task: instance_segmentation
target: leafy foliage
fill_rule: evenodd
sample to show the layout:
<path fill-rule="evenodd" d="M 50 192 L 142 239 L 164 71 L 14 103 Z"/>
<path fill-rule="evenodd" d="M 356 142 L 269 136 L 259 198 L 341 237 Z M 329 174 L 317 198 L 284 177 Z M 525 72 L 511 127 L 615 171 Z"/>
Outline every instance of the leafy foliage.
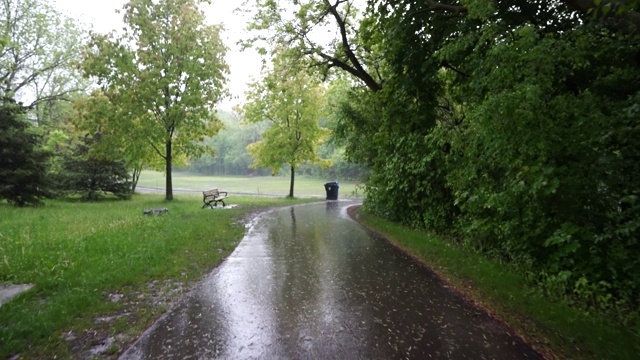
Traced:
<path fill-rule="evenodd" d="M 56 122 L 60 101 L 68 101 L 72 95 L 84 89 L 86 85 L 74 64 L 78 57 L 84 34 L 73 21 L 58 12 L 47 0 L 3 0 L 0 9 L 0 19 L 2 23 L 0 34 L 2 41 L 0 48 L 0 96 L 13 98 L 26 104 L 37 123 L 41 126 Z"/>
<path fill-rule="evenodd" d="M 345 144 L 349 158 L 368 165 L 372 171 L 364 204 L 372 212 L 417 227 L 428 227 L 454 235 L 460 243 L 519 266 L 548 291 L 577 300 L 591 309 L 629 314 L 637 311 L 640 288 L 638 193 L 638 141 L 638 104 L 640 88 L 639 31 L 631 25 L 638 10 L 634 5 L 605 14 L 576 1 L 460 1 L 448 2 L 401 0 L 369 1 L 368 11 L 361 23 L 361 48 L 385 49 L 378 72 L 385 77 L 380 90 L 371 91 L 348 84 L 338 86 L 340 95 L 333 97 L 336 134 Z"/>
<path fill-rule="evenodd" d="M 248 102 L 243 109 L 248 122 L 256 122 L 269 121 L 270 125 L 262 135 L 262 141 L 251 144 L 246 148 L 254 159 L 253 167 L 271 168 L 273 176 L 278 174 L 284 164 L 290 165 L 291 179 L 289 196 L 293 198 L 295 170 L 306 161 L 329 166 L 331 162 L 321 159 L 317 154 L 318 144 L 325 140 L 329 134 L 327 129 L 321 128 L 318 124 L 320 114 L 322 89 L 302 70 L 292 62 L 286 50 L 277 53 L 273 60 L 273 68 L 264 78 L 261 82 L 254 83 L 248 97 Z"/>
<path fill-rule="evenodd" d="M 101 137 L 101 133 L 93 137 L 87 135 L 83 142 L 76 144 L 75 148 L 70 155 L 64 161 L 62 165 L 62 170 L 56 177 L 58 183 L 59 189 L 68 194 L 82 194 L 83 198 L 87 200 L 97 200 L 105 192 L 111 193 L 119 198 L 124 199 L 130 198 L 132 191 L 128 173 L 124 161 L 117 161 L 95 155 L 91 153 L 91 143 L 100 143 Z"/>
<path fill-rule="evenodd" d="M 632 60 L 639 50 L 628 36 L 601 36 L 612 31 L 597 24 L 579 25 L 558 14 L 549 14 L 559 20 L 557 25 L 535 26 L 525 23 L 515 26 L 497 18 L 480 33 L 488 37 L 505 39 L 489 46 L 478 41 L 460 68 L 471 77 L 457 80 L 465 86 L 457 89 L 457 95 L 468 99 L 465 123 L 452 139 L 453 154 L 447 179 L 463 215 L 459 222 L 461 234 L 468 244 L 498 257 L 508 259 L 531 269 L 548 288 L 573 292 L 593 307 L 611 307 L 615 299 L 632 306 L 640 290 L 637 283 L 639 261 L 633 254 L 640 250 L 636 241 L 638 232 L 629 231 L 626 238 L 610 237 L 623 210 L 621 200 L 635 194 L 628 174 L 638 174 L 638 169 L 630 163 L 638 146 L 623 140 L 634 133 L 625 111 L 640 89 L 637 63 Z M 448 55 L 446 46 L 442 56 L 453 60 L 461 54 L 459 47 Z M 570 31 L 558 32 L 556 27 L 571 25 Z"/>
<path fill-rule="evenodd" d="M 214 149 L 214 154 L 208 153 L 199 158 L 189 160 L 191 165 L 184 168 L 190 171 L 202 174 L 211 175 L 267 175 L 260 169 L 255 170 L 249 168 L 253 161 L 246 148 L 249 144 L 259 141 L 261 134 L 268 126 L 268 122 L 254 123 L 245 123 L 238 114 L 220 111 L 218 115 L 219 119 L 223 122 L 224 126 L 215 136 L 205 140 L 208 146 Z"/>
<path fill-rule="evenodd" d="M 83 66 L 85 74 L 98 80 L 109 99 L 118 111 L 118 116 L 113 117 L 114 125 L 130 130 L 128 141 L 138 145 L 143 138 L 165 162 L 166 184 L 166 199 L 170 201 L 173 197 L 171 175 L 174 156 L 199 156 L 206 150 L 202 145 L 205 136 L 213 136 L 220 128 L 221 124 L 215 117 L 214 105 L 226 94 L 225 86 L 228 67 L 224 60 L 226 49 L 220 37 L 220 27 L 206 24 L 204 15 L 198 7 L 200 0 L 161 1 L 133 0 L 125 6 L 124 21 L 128 26 L 121 38 L 115 38 L 115 34 L 101 35 L 94 34 L 84 53 Z"/>
<path fill-rule="evenodd" d="M 77 130 L 89 134 L 100 134 L 100 141 L 91 142 L 91 154 L 98 157 L 117 161 L 124 160 L 126 168 L 130 171 L 132 182 L 132 191 L 134 191 L 140 174 L 145 165 L 155 169 L 162 169 L 164 164 L 155 160 L 155 154 L 152 147 L 148 145 L 145 128 L 143 128 L 144 122 L 139 118 L 132 118 L 110 101 L 107 95 L 99 91 L 94 91 L 90 96 L 77 99 L 74 104 L 75 115 L 71 120 Z M 128 122 L 127 126 L 123 126 L 123 122 Z"/>

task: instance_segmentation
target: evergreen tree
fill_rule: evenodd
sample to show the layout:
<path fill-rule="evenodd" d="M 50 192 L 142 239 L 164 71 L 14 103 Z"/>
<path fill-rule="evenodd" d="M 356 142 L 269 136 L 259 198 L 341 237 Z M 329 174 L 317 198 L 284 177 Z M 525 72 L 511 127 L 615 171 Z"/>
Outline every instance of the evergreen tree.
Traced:
<path fill-rule="evenodd" d="M 130 198 L 131 192 L 131 184 L 129 180 L 130 177 L 124 161 L 116 161 L 101 157 L 91 153 L 90 148 L 92 143 L 100 141 L 100 134 L 92 137 L 86 135 L 83 143 L 77 144 L 71 156 L 66 158 L 62 166 L 62 172 L 57 176 L 62 190 L 68 193 L 81 193 L 86 200 L 97 200 L 100 196 L 101 192 L 109 192 L 122 199 L 126 199 Z"/>
<path fill-rule="evenodd" d="M 0 107 L 0 199 L 5 199 L 10 203 L 17 206 L 40 205 L 43 198 L 49 194 L 46 177 L 47 171 L 47 161 L 51 154 L 39 148 L 40 137 L 29 124 L 21 118 L 27 109 L 21 105 L 17 104 L 12 100 L 5 99 Z"/>

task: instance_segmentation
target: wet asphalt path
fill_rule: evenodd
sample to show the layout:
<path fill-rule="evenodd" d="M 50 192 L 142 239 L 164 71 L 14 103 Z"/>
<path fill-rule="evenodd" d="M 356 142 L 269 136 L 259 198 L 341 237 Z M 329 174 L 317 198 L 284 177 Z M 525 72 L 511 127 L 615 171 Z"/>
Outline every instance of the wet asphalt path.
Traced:
<path fill-rule="evenodd" d="M 261 215 L 253 221 L 246 236 L 231 256 L 180 303 L 153 326 L 123 355 L 123 359 L 429 359 L 537 359 L 538 355 L 500 324 L 484 313 L 468 305 L 425 268 L 417 264 L 347 217 L 346 208 L 354 203 L 333 201 L 277 209 Z"/>

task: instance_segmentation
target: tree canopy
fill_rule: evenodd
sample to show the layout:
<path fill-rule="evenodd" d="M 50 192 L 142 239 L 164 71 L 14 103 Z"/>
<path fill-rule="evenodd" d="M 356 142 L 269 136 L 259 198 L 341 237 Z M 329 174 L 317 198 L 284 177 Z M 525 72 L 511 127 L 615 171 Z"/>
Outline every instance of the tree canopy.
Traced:
<path fill-rule="evenodd" d="M 144 166 L 161 169 L 163 165 L 161 161 L 154 161 L 157 157 L 152 147 L 148 145 L 148 141 L 142 128 L 143 122 L 138 118 L 130 118 L 126 119 L 127 126 L 122 126 L 124 122 L 120 117 L 132 116 L 124 113 L 102 91 L 95 91 L 89 96 L 77 99 L 74 104 L 75 112 L 70 120 L 77 129 L 87 135 L 96 136 L 98 140 L 80 145 L 90 147 L 90 156 L 117 161 L 124 161 L 126 168 L 130 171 L 131 183 L 131 192 L 135 191 L 138 179 Z"/>
<path fill-rule="evenodd" d="M 129 199 L 132 193 L 131 185 L 129 181 L 130 177 L 124 160 L 114 160 L 92 151 L 91 145 L 100 142 L 102 137 L 101 132 L 94 135 L 85 135 L 83 139 L 74 145 L 71 153 L 64 157 L 61 165 L 62 169 L 56 176 L 59 190 L 67 194 L 81 194 L 85 200 L 98 200 L 103 193 L 110 193 L 121 199 Z"/>
<path fill-rule="evenodd" d="M 84 54 L 83 67 L 86 75 L 96 79 L 109 99 L 118 111 L 111 125 L 129 129 L 130 141 L 138 144 L 141 137 L 165 161 L 166 183 L 166 199 L 171 200 L 173 196 L 171 177 L 173 160 L 177 155 L 196 155 L 205 152 L 202 142 L 205 136 L 213 136 L 220 128 L 221 124 L 215 117 L 214 107 L 226 94 L 225 84 L 228 67 L 224 59 L 227 50 L 220 37 L 221 26 L 206 24 L 204 15 L 199 8 L 201 1 L 193 0 L 170 1 L 132 0 L 124 7 L 124 21 L 127 26 L 122 36 L 93 34 Z"/>
<path fill-rule="evenodd" d="M 283 3 L 269 0 L 248 0 L 243 5 L 252 9 L 254 16 L 247 29 L 255 33 L 255 36 L 245 41 L 245 46 L 256 46 L 265 55 L 270 48 L 283 47 L 294 48 L 298 51 L 289 55 L 307 63 L 325 78 L 331 69 L 339 69 L 350 74 L 375 92 L 382 87 L 383 79 L 379 71 L 379 55 L 376 51 L 377 46 L 363 46 L 362 36 L 368 36 L 360 32 L 358 15 L 360 11 L 354 4 L 358 1 L 348 0 L 308 0 Z"/>
<path fill-rule="evenodd" d="M 272 67 L 261 81 L 252 84 L 243 111 L 248 122 L 256 122 L 269 121 L 270 126 L 262 135 L 262 141 L 251 144 L 247 149 L 254 159 L 254 167 L 271 168 L 274 175 L 278 173 L 284 164 L 290 165 L 291 178 L 289 196 L 294 197 L 294 185 L 296 169 L 306 161 L 322 164 L 327 166 L 331 163 L 318 157 L 318 145 L 329 136 L 328 130 L 320 127 L 318 123 L 320 116 L 322 97 L 322 90 L 314 80 L 299 66 L 293 62 L 289 52 L 285 49 L 277 52 L 272 61 Z"/>
<path fill-rule="evenodd" d="M 0 15 L 2 22 L 0 33 L 0 96 L 14 98 L 24 104 L 32 113 L 39 125 L 46 124 L 55 113 L 56 104 L 61 100 L 70 101 L 73 94 L 84 89 L 86 85 L 74 64 L 78 58 L 84 34 L 72 20 L 62 15 L 45 0 L 2 0 Z"/>

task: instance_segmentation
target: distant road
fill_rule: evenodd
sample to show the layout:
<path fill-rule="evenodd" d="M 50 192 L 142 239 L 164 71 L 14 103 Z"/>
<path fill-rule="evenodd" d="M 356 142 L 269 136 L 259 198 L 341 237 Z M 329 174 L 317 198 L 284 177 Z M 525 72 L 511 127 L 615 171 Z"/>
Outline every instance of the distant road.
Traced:
<path fill-rule="evenodd" d="M 136 188 L 136 192 L 143 193 L 165 193 L 165 188 L 152 187 L 148 186 L 143 186 L 137 185 Z M 188 189 L 174 188 L 173 191 L 176 192 L 191 193 L 195 194 L 197 193 L 201 193 L 201 191 L 190 189 Z"/>
<path fill-rule="evenodd" d="M 286 196 L 286 194 L 271 194 L 254 192 L 246 191 L 228 191 L 229 194 L 242 195 L 259 196 L 282 197 Z M 150 186 L 142 186 L 138 185 L 136 188 L 136 192 L 141 193 L 156 193 L 160 194 L 165 193 L 165 188 L 154 187 Z M 189 189 L 179 188 L 174 188 L 173 192 L 193 194 L 202 194 L 202 190 Z M 325 197 L 322 195 L 313 195 L 310 197 Z"/>

